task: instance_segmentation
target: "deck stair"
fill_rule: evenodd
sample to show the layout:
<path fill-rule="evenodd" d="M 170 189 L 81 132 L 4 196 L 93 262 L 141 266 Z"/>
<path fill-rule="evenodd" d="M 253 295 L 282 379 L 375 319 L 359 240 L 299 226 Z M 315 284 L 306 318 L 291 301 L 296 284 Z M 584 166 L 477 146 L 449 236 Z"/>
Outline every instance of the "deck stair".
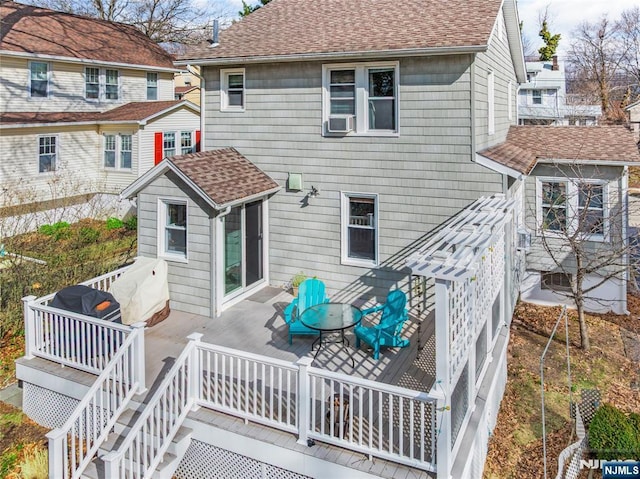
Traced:
<path fill-rule="evenodd" d="M 130 407 L 121 414 L 115 426 L 113 431 L 99 448 L 98 455 L 86 468 L 82 476 L 87 479 L 107 479 L 104 470 L 104 464 L 101 458 L 106 454 L 117 449 L 130 431 L 140 415 L 144 410 L 145 404 L 136 401 L 139 397 L 134 397 Z M 173 437 L 160 463 L 151 476 L 155 479 L 171 479 L 185 454 L 191 442 L 192 430 L 182 425 Z M 142 477 L 139 472 L 134 470 L 132 477 Z"/>

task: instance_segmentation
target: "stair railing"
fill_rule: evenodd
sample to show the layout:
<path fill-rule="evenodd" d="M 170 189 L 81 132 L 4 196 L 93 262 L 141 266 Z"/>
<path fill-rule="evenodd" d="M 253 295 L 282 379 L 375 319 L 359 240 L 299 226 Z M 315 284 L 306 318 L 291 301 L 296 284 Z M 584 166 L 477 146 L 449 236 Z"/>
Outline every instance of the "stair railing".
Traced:
<path fill-rule="evenodd" d="M 134 394 L 144 391 L 144 372 L 140 378 L 138 363 L 144 356 L 144 323 L 137 323 L 131 326 L 132 330 L 108 364 L 90 388 L 63 426 L 49 432 L 46 436 L 49 442 L 49 477 L 64 479 L 78 479 L 88 464 L 92 461 L 100 446 L 104 441 Z"/>
<path fill-rule="evenodd" d="M 195 399 L 199 397 L 199 376 L 200 369 L 197 346 L 202 335 L 195 333 L 187 337 L 189 342 L 161 383 L 156 392 L 145 407 L 117 450 L 103 456 L 105 477 L 110 478 L 124 477 L 131 478 L 149 478 L 163 460 L 163 456 L 187 415 L 195 404 Z"/>

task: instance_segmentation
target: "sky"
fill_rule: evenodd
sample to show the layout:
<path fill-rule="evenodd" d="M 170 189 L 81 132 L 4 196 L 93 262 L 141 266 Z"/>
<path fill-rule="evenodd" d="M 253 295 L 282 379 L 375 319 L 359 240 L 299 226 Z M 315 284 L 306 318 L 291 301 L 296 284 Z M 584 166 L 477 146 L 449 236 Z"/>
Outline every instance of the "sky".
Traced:
<path fill-rule="evenodd" d="M 606 13 L 611 21 L 619 18 L 622 11 L 626 10 L 638 5 L 638 0 L 517 0 L 520 20 L 524 22 L 524 33 L 531 40 L 536 52 L 542 43 L 538 35 L 539 29 L 539 12 L 543 12 L 548 6 L 549 17 L 549 29 L 552 34 L 561 33 L 561 38 L 557 55 L 562 59 L 570 47 L 572 31 L 584 21 L 594 22 L 599 20 Z"/>

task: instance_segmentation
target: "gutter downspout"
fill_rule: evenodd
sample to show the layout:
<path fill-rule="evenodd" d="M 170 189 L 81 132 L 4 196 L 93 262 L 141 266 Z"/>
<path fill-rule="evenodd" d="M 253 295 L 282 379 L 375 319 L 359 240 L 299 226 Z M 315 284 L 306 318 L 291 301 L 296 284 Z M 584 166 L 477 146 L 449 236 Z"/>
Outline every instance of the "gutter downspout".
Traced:
<path fill-rule="evenodd" d="M 625 166 L 623 175 L 621 179 L 620 191 L 621 197 L 621 202 L 623 210 L 622 227 L 623 255 L 623 265 L 627 265 L 630 254 L 629 249 L 629 237 L 628 239 L 629 223 L 628 190 L 628 166 Z M 627 306 L 627 284 L 630 279 L 634 282 L 634 289 L 637 288 L 637 281 L 635 275 L 631 278 L 629 278 L 629 268 L 627 267 L 623 275 L 620 294 L 622 299 L 624 314 L 629 315 L 630 313 Z"/>
<path fill-rule="evenodd" d="M 185 67 L 189 73 L 195 76 L 200 79 L 200 151 L 204 151 L 205 139 L 205 78 L 194 70 L 190 64 Z"/>

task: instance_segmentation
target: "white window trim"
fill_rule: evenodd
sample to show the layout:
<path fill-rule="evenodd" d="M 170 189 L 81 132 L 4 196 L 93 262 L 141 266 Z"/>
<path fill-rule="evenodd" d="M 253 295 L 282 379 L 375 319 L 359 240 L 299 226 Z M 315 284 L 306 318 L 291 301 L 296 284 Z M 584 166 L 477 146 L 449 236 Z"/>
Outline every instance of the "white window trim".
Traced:
<path fill-rule="evenodd" d="M 146 100 L 149 101 L 158 101 L 159 99 L 159 90 L 160 76 L 158 72 L 154 72 L 150 71 L 146 73 L 145 86 L 145 90 Z M 156 76 L 156 98 L 154 99 L 149 99 L 148 91 L 149 85 L 149 74 L 155 74 Z"/>
<path fill-rule="evenodd" d="M 323 64 L 322 69 L 323 116 L 322 127 L 323 136 L 329 137 L 342 136 L 353 136 L 396 137 L 400 136 L 399 116 L 400 94 L 400 72 L 399 61 L 391 62 L 336 63 L 332 64 Z M 395 124 L 396 130 L 369 130 L 368 105 L 368 85 L 367 70 L 372 68 L 394 68 Z M 355 81 L 356 85 L 355 100 L 355 129 L 345 135 L 328 132 L 328 122 L 330 114 L 330 71 L 335 70 L 346 70 L 355 69 Z"/>
<path fill-rule="evenodd" d="M 188 263 L 189 257 L 189 205 L 187 200 L 183 198 L 173 197 L 159 197 L 157 201 L 157 257 L 170 261 L 184 263 Z M 186 216 L 187 220 L 186 233 L 186 251 L 185 255 L 178 254 L 167 252 L 166 247 L 165 233 L 167 213 L 167 204 L 182 204 L 186 206 Z"/>
<path fill-rule="evenodd" d="M 27 88 L 28 98 L 36 100 L 41 100 L 51 98 L 51 80 L 52 72 L 51 63 L 46 61 L 38 60 L 28 61 L 28 77 Z M 31 66 L 35 63 L 42 63 L 47 65 L 47 93 L 45 97 L 32 97 L 31 84 L 32 79 L 31 76 Z"/>
<path fill-rule="evenodd" d="M 109 171 L 114 171 L 118 170 L 124 172 L 132 172 L 134 160 L 134 134 L 129 132 L 102 132 L 102 169 Z M 104 156 L 106 145 L 106 136 L 116 136 L 115 167 L 109 167 L 105 165 L 105 156 Z M 131 167 L 127 168 L 121 167 L 122 137 L 123 136 L 131 136 Z"/>
<path fill-rule="evenodd" d="M 562 177 L 536 177 L 536 236 L 543 236 L 542 229 L 543 220 L 542 207 L 542 182 L 549 182 L 566 183 L 567 205 L 567 230 L 568 234 L 572 234 L 576 232 L 577 223 L 576 216 L 578 209 L 578 185 L 584 183 L 602 186 L 603 192 L 603 235 L 591 234 L 585 234 L 585 240 L 596 242 L 610 242 L 610 237 L 609 208 L 608 204 L 609 190 L 609 183 L 603 180 L 589 179 L 581 179 Z M 547 230 L 543 233 L 548 237 L 567 238 L 565 233 Z"/>
<path fill-rule="evenodd" d="M 220 69 L 220 111 L 227 112 L 244 112 L 246 109 L 247 94 L 246 89 L 246 79 L 245 68 L 237 68 L 233 69 Z M 228 101 L 228 76 L 234 74 L 242 74 L 243 78 L 243 102 L 242 106 L 229 106 Z"/>
<path fill-rule="evenodd" d="M 376 193 L 366 193 L 341 191 L 341 263 L 345 265 L 368 267 L 375 267 L 379 265 L 379 223 L 379 195 Z M 349 227 L 348 223 L 350 214 L 349 201 L 350 198 L 374 198 L 375 232 L 375 258 L 373 261 L 349 257 L 348 244 L 348 237 Z"/>
<path fill-rule="evenodd" d="M 60 148 L 59 135 L 55 134 L 45 134 L 37 136 L 36 147 L 36 173 L 39 175 L 51 175 L 55 173 L 60 170 Z M 49 171 L 40 172 L 40 154 L 39 147 L 41 138 L 45 138 L 47 137 L 51 137 L 55 138 L 56 150 L 55 168 L 53 170 Z"/>
<path fill-rule="evenodd" d="M 173 156 L 183 155 L 181 141 L 183 132 L 191 134 L 192 153 L 196 153 L 196 134 L 197 130 L 168 130 L 162 131 L 163 137 L 163 158 L 169 158 L 165 153 L 164 142 L 164 135 L 174 133 L 174 147 L 175 153 Z"/>
<path fill-rule="evenodd" d="M 487 115 L 488 131 L 488 135 L 491 135 L 495 134 L 495 73 L 490 69 L 487 73 Z"/>

